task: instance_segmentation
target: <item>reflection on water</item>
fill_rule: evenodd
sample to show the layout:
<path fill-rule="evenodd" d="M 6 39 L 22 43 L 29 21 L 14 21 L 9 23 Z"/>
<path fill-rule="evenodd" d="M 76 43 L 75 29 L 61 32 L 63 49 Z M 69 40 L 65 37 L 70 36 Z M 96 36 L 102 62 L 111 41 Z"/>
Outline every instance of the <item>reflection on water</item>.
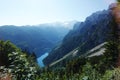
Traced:
<path fill-rule="evenodd" d="M 44 67 L 43 59 L 48 56 L 48 53 L 46 53 L 41 56 L 42 57 L 37 58 L 37 61 L 40 67 Z"/>

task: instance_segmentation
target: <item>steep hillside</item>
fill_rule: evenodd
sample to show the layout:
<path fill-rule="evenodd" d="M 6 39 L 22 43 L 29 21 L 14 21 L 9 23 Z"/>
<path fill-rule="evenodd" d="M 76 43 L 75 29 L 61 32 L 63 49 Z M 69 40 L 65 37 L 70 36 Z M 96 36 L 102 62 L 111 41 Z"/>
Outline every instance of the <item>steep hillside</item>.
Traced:
<path fill-rule="evenodd" d="M 111 33 L 111 28 L 113 24 L 113 20 L 111 14 L 112 13 L 108 10 L 104 10 L 102 11 L 101 11 L 94 13 L 90 16 L 86 18 L 85 22 L 79 23 L 78 23 L 75 25 L 74 26 L 73 30 L 72 30 L 67 34 L 63 40 L 62 44 L 57 48 L 53 49 L 50 53 L 49 56 L 44 59 L 44 63 L 47 65 L 50 64 L 55 61 L 61 58 L 65 55 L 72 51 L 73 50 L 78 47 L 79 48 L 78 55 L 81 55 L 85 53 L 89 50 L 102 43 L 106 41 L 110 38 L 109 34 Z"/>
<path fill-rule="evenodd" d="M 61 66 L 62 68 L 65 64 L 63 63 L 67 63 L 72 59 L 73 60 L 77 57 L 78 53 L 78 49 L 80 48 L 77 48 L 67 54 L 61 58 L 55 61 L 48 66 L 52 67 L 55 66 L 59 67 L 57 66 L 58 64 L 60 68 Z M 80 56 L 79 57 L 83 56 L 81 57 L 87 57 L 85 58 L 90 57 L 91 57 L 103 55 L 103 54 L 105 51 L 105 46 L 104 46 L 106 43 L 107 42 L 103 43 L 99 45 L 98 45 L 84 54 Z M 61 65 L 59 65 L 59 64 L 60 64 Z"/>
<path fill-rule="evenodd" d="M 10 25 L 6 26 L 0 26 L 0 39 L 3 40 L 9 40 L 16 45 L 22 49 L 25 50 L 32 52 L 35 52 L 37 56 L 38 57 L 45 53 L 50 51 L 52 47 L 53 48 L 58 42 L 60 42 L 69 30 L 69 28 L 65 27 L 66 26 L 55 24 L 57 25 L 53 25 L 43 24 L 45 25 L 41 24 L 43 25 L 33 26 L 14 26 Z"/>

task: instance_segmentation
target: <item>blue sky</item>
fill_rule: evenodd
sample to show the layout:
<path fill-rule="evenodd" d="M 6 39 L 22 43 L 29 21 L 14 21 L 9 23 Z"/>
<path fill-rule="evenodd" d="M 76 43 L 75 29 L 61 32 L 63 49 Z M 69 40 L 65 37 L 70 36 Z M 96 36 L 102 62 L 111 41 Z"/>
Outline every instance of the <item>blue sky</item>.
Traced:
<path fill-rule="evenodd" d="M 80 21 L 84 21 L 86 17 L 90 15 L 94 12 L 105 9 L 107 9 L 109 4 L 115 1 L 113 0 L 0 0 L 0 25 L 32 25 L 44 23 L 59 22 L 70 21 L 75 20 Z"/>

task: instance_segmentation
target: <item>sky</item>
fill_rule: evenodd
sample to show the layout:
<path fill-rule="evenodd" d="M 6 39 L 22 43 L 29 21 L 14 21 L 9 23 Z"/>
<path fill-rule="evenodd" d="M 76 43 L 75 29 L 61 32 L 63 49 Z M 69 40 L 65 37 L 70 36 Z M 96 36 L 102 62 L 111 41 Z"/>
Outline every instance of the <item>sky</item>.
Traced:
<path fill-rule="evenodd" d="M 86 17 L 87 17 L 93 13 L 97 11 L 104 10 L 104 9 L 108 9 L 109 4 L 115 1 L 113 0 L 0 0 L 0 25 L 33 25 L 44 23 L 60 22 L 71 21 L 77 20 L 78 21 L 84 21 Z"/>

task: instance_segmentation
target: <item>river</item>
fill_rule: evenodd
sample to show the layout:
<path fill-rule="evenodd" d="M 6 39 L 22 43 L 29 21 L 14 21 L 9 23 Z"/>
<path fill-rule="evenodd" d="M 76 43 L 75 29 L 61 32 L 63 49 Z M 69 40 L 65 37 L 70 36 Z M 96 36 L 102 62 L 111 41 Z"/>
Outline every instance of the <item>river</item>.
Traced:
<path fill-rule="evenodd" d="M 43 59 L 48 56 L 49 53 L 46 52 L 46 53 L 41 56 L 42 57 L 37 58 L 38 65 L 41 67 L 44 67 L 45 66 L 43 62 Z"/>

